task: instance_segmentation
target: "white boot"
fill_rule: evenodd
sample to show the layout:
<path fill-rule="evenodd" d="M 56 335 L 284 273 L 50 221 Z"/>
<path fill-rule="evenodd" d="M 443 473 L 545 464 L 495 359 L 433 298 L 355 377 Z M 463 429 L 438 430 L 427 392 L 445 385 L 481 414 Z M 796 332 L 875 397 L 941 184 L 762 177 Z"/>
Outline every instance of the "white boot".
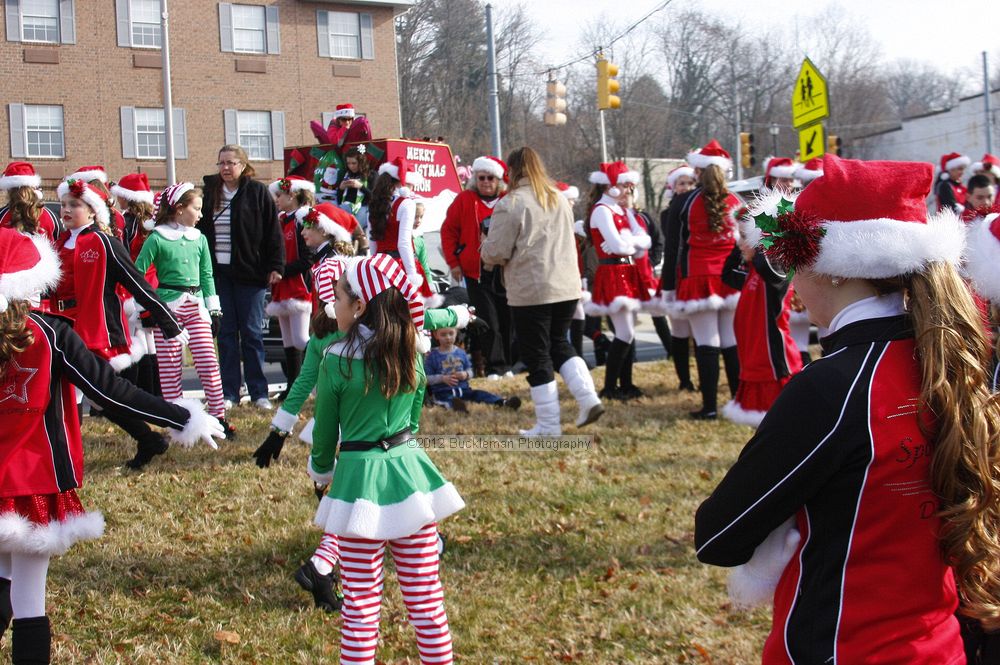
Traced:
<path fill-rule="evenodd" d="M 536 415 L 536 425 L 529 430 L 519 430 L 521 435 L 528 436 L 561 436 L 560 413 L 557 384 L 554 380 L 546 384 L 535 386 L 530 389 L 531 397 L 534 403 Z"/>
<path fill-rule="evenodd" d="M 604 408 L 597 394 L 593 380 L 584 360 L 579 357 L 573 357 L 565 362 L 559 369 L 560 373 L 568 388 L 579 405 L 579 415 L 575 423 L 577 427 L 582 427 L 595 421 L 604 413 Z"/>

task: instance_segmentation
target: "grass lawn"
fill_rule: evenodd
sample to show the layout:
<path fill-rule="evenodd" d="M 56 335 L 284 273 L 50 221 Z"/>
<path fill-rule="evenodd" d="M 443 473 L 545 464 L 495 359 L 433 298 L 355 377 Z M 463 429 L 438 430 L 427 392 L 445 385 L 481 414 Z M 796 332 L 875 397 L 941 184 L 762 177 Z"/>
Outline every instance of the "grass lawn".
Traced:
<path fill-rule="evenodd" d="M 585 431 L 596 436 L 592 450 L 571 452 L 431 452 L 436 463 L 466 499 L 467 508 L 441 524 L 450 541 L 441 569 L 458 663 L 756 663 L 770 622 L 768 609 L 749 614 L 730 611 L 725 593 L 725 571 L 699 565 L 693 554 L 693 513 L 738 453 L 752 430 L 725 422 L 697 423 L 684 417 L 697 406 L 697 396 L 675 392 L 676 377 L 665 361 L 636 366 L 636 380 L 648 397 L 628 405 L 609 405 L 608 414 Z M 290 438 L 277 465 L 259 471 L 249 455 L 264 437 L 270 418 L 246 406 L 231 412 L 240 437 L 216 452 L 204 447 L 171 450 L 142 473 L 127 472 L 120 465 L 134 453 L 132 441 L 102 419 L 84 424 L 87 476 L 81 496 L 87 508 L 104 512 L 108 527 L 102 540 L 77 545 L 50 566 L 48 608 L 54 631 L 53 663 L 337 663 L 340 617 L 316 611 L 291 576 L 319 541 L 319 532 L 310 522 L 317 504 L 305 468 L 307 448 Z M 472 404 L 467 417 L 437 409 L 424 410 L 422 434 L 487 434 L 515 432 L 534 421 L 523 377 L 478 386 L 526 399 L 520 414 Z M 379 659 L 386 663 L 417 663 L 417 648 L 389 565 Z M 562 385 L 564 424 L 574 419 L 576 409 Z"/>

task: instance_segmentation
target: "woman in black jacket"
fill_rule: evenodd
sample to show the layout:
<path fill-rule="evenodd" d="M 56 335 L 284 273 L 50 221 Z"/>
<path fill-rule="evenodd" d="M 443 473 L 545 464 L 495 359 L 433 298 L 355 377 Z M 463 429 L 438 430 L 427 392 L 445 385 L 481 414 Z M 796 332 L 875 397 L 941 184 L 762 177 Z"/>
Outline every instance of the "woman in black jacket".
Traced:
<path fill-rule="evenodd" d="M 218 174 L 204 176 L 204 194 L 203 215 L 197 226 L 206 236 L 212 256 L 216 287 L 223 313 L 218 345 L 224 397 L 229 403 L 238 404 L 242 382 L 240 359 L 251 401 L 261 409 L 271 409 L 264 372 L 263 324 L 265 295 L 268 288 L 281 279 L 284 266 L 284 246 L 275 204 L 265 185 L 253 179 L 255 172 L 243 148 L 236 145 L 224 145 L 218 153 Z"/>

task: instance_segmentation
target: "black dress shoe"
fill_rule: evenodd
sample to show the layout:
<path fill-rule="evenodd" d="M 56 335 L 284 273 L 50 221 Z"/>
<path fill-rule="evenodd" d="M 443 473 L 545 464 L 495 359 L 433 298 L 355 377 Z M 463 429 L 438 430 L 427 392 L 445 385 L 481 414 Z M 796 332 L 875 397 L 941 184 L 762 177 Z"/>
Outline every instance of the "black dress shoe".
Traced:
<path fill-rule="evenodd" d="M 599 397 L 603 400 L 625 401 L 627 399 L 620 388 L 604 388 L 599 393 Z"/>
<path fill-rule="evenodd" d="M 336 592 L 337 580 L 336 573 L 332 571 L 326 575 L 320 575 L 310 559 L 296 571 L 294 578 L 301 587 L 313 595 L 315 606 L 329 613 L 333 613 L 339 611 L 342 605 L 342 597 Z"/>
<path fill-rule="evenodd" d="M 164 453 L 168 450 L 169 444 L 165 438 L 160 434 L 156 433 L 152 433 L 150 437 L 140 440 L 137 444 L 137 451 L 134 457 L 124 464 L 127 468 L 135 470 L 141 469 L 155 457 Z"/>
<path fill-rule="evenodd" d="M 623 396 L 624 400 L 628 401 L 645 397 L 645 393 L 635 385 L 631 385 L 629 386 L 623 386 L 619 389 Z"/>
<path fill-rule="evenodd" d="M 677 390 L 684 392 L 697 392 L 697 390 L 693 383 L 689 381 L 685 382 L 682 382 Z"/>
<path fill-rule="evenodd" d="M 690 418 L 697 420 L 716 420 L 718 417 L 716 410 L 707 410 L 703 408 L 701 410 L 689 413 Z"/>

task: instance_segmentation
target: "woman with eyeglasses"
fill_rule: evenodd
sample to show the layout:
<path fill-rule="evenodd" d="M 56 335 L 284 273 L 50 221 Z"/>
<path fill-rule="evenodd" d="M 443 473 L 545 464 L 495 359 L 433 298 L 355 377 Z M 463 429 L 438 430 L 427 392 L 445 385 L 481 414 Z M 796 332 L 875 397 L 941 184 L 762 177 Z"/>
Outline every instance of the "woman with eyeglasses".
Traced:
<path fill-rule="evenodd" d="M 285 259 L 284 242 L 276 205 L 265 184 L 254 180 L 255 172 L 244 149 L 237 145 L 224 145 L 218 153 L 218 173 L 204 176 L 204 213 L 196 227 L 206 236 L 211 252 L 216 286 L 223 314 L 218 340 L 218 347 L 224 397 L 228 406 L 238 404 L 244 375 L 252 404 L 264 410 L 271 409 L 263 367 L 264 361 L 263 333 L 264 305 L 267 289 L 282 279 Z"/>
<path fill-rule="evenodd" d="M 474 342 L 482 353 L 487 376 L 498 379 L 511 369 L 511 320 L 506 295 L 499 278 L 499 271 L 484 269 L 480 254 L 482 239 L 489 229 L 494 208 L 505 194 L 507 167 L 500 159 L 482 155 L 473 161 L 472 176 L 466 189 L 461 192 L 450 205 L 440 231 L 442 248 L 454 282 L 459 283 L 464 279 L 470 303 L 476 310 L 477 317 L 486 323 L 485 327 L 480 326 Z"/>

